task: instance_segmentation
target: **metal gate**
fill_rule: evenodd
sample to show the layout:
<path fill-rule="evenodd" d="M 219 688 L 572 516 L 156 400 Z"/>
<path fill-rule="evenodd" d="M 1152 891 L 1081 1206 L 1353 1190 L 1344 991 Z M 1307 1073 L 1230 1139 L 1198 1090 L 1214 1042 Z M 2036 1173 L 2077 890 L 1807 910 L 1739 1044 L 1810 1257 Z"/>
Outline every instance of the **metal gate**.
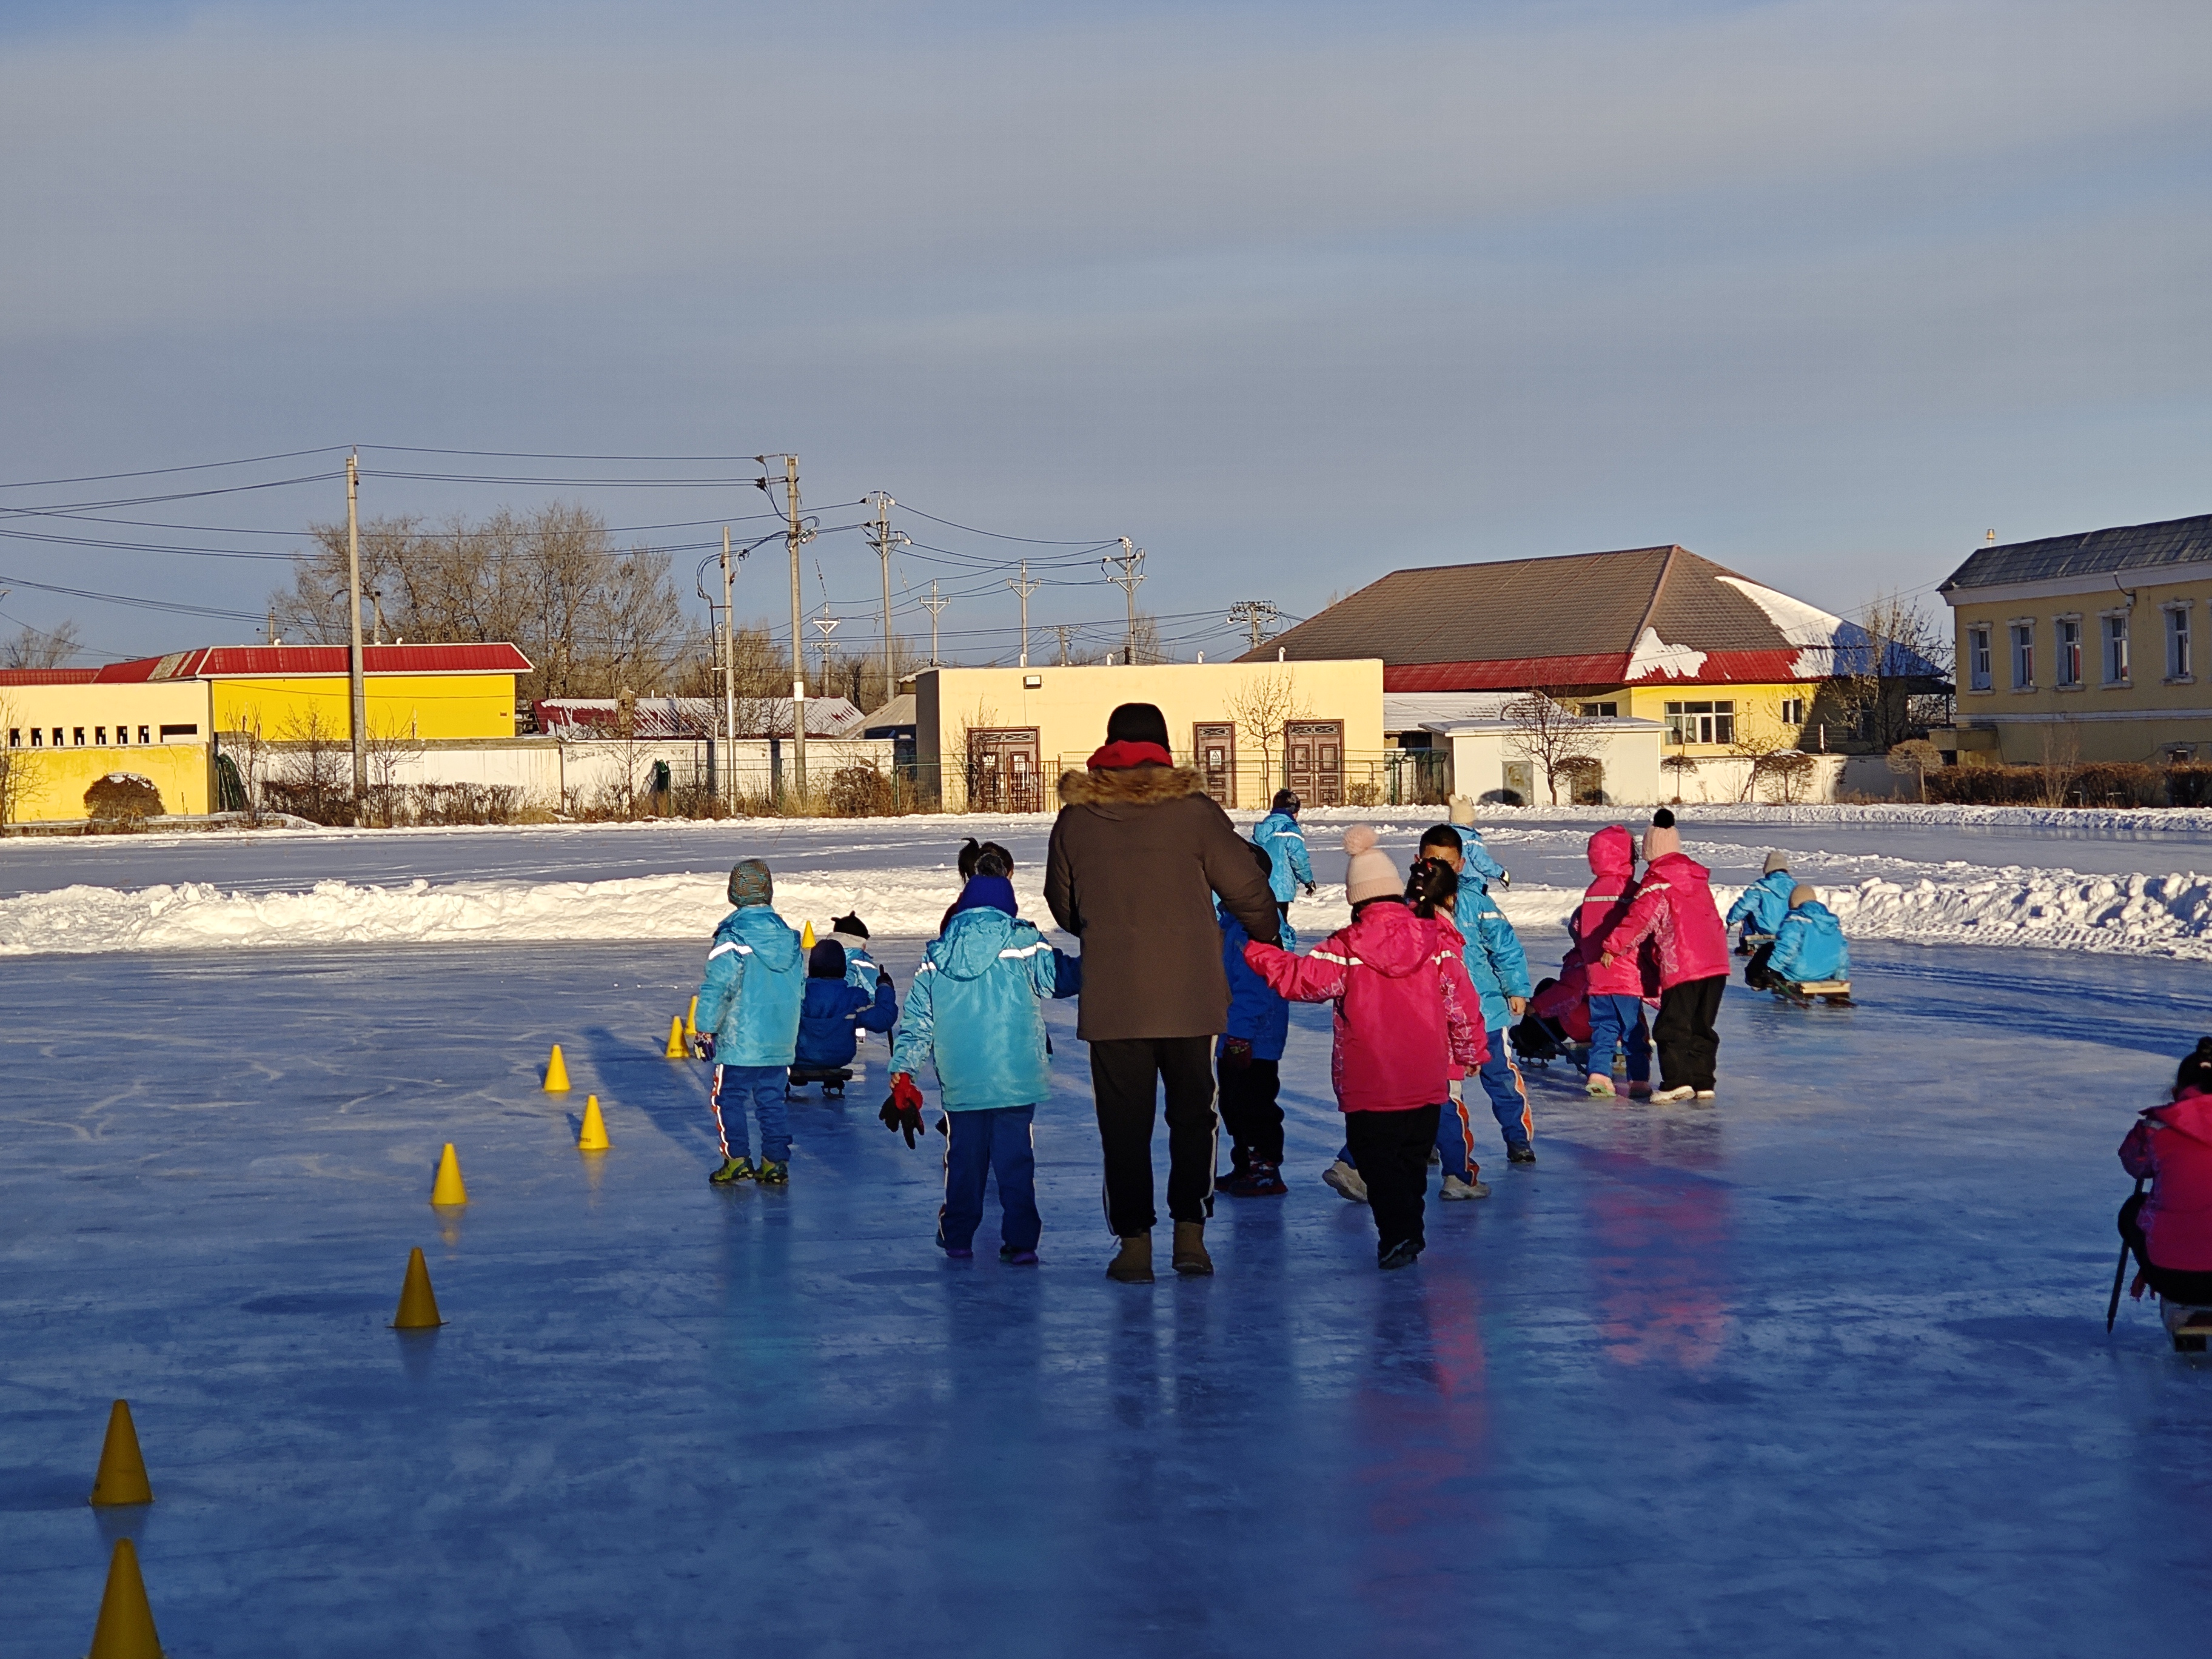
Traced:
<path fill-rule="evenodd" d="M 1032 812 L 1043 811 L 1042 776 L 1040 768 L 1040 736 L 1039 728 L 972 729 L 969 735 L 968 779 L 968 807 L 975 811 Z"/>
<path fill-rule="evenodd" d="M 1194 727 L 1194 748 L 1205 792 L 1224 808 L 1236 807 L 1236 728 L 1233 723 L 1198 723 Z"/>
<path fill-rule="evenodd" d="M 1343 721 L 1291 721 L 1285 730 L 1287 785 L 1308 804 L 1331 807 L 1343 804 Z"/>

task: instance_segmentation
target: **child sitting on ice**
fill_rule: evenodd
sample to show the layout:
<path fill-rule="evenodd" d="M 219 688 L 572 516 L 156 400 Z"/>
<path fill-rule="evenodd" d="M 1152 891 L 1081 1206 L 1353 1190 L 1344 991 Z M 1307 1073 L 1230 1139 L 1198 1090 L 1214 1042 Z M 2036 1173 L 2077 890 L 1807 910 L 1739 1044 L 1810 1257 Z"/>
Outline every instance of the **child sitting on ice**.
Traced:
<path fill-rule="evenodd" d="M 764 861 L 748 859 L 732 867 L 726 892 L 733 910 L 715 930 L 697 1000 L 701 1055 L 715 1065 L 709 1099 L 723 1160 L 709 1181 L 722 1187 L 756 1178 L 767 1186 L 787 1183 L 790 1148 L 787 1088 L 787 1070 L 795 1056 L 805 979 L 801 970 L 801 939 L 773 909 L 773 877 Z M 763 1163 L 757 1171 L 751 1162 L 746 1112 L 749 1103 L 759 1121 Z"/>
<path fill-rule="evenodd" d="M 790 1083 L 799 1087 L 819 1080 L 826 1091 L 842 1094 L 847 1070 L 855 1060 L 860 1030 L 889 1033 L 896 1021 L 896 1004 L 890 975 L 872 965 L 873 989 L 864 989 L 851 981 L 844 945 L 834 937 L 817 941 L 811 952 L 794 1060 L 789 1072 Z"/>
<path fill-rule="evenodd" d="M 2118 1217 L 2119 1232 L 2140 1267 L 2132 1291 L 2139 1297 L 2145 1286 L 2178 1307 L 2212 1308 L 2212 1037 L 2207 1037 L 2179 1064 L 2169 1103 L 2144 1111 L 2119 1148 L 2118 1157 L 2130 1175 L 2150 1182 L 2148 1192 L 2138 1192 L 2124 1204 Z"/>
<path fill-rule="evenodd" d="M 1303 957 L 1256 941 L 1245 945 L 1246 960 L 1278 993 L 1292 1000 L 1334 1003 L 1332 1079 L 1346 1131 L 1377 1227 L 1379 1267 L 1389 1270 L 1409 1266 L 1422 1253 L 1427 1162 L 1455 1064 L 1473 1071 L 1488 1055 L 1477 996 L 1461 955 L 1464 943 L 1444 913 L 1457 888 L 1453 871 L 1437 860 L 1421 860 L 1402 891 L 1391 860 L 1376 849 L 1373 828 L 1357 824 L 1345 834 L 1352 922 Z"/>
<path fill-rule="evenodd" d="M 973 1238 L 983 1218 L 987 1181 L 995 1176 L 1002 1213 L 1000 1257 L 1015 1265 L 1035 1265 L 1042 1224 L 1034 1194 L 1033 1111 L 1049 1094 L 1048 1047 L 1039 999 L 1072 997 L 1080 989 L 1080 963 L 1046 943 L 1035 926 L 1018 919 L 1007 864 L 995 849 L 986 849 L 910 987 L 892 1058 L 891 1095 L 880 1113 L 887 1127 L 905 1132 L 909 1148 L 921 1131 L 923 1098 L 913 1076 L 926 1059 L 934 1066 L 950 1127 L 937 1243 L 951 1259 L 971 1258 Z"/>
<path fill-rule="evenodd" d="M 1282 1196 L 1289 1191 L 1279 1175 L 1284 1147 L 1284 1115 L 1279 1104 L 1279 1063 L 1287 1044 L 1288 1006 L 1245 961 L 1243 950 L 1250 939 L 1243 926 L 1216 903 L 1223 939 L 1223 961 L 1231 994 L 1226 1029 L 1216 1045 L 1220 1118 L 1231 1139 L 1231 1170 L 1216 1179 L 1216 1191 L 1235 1197 Z M 1290 902 L 1279 899 L 1280 945 L 1295 952 L 1297 940 L 1289 920 Z M 1267 848 L 1250 843 L 1257 866 L 1272 878 L 1275 861 Z"/>

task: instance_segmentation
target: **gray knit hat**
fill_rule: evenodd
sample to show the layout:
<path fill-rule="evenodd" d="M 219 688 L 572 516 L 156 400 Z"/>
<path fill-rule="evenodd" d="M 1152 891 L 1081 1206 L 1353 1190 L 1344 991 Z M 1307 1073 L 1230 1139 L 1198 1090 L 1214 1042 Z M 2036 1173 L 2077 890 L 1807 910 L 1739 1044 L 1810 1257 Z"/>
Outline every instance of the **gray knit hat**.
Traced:
<path fill-rule="evenodd" d="M 1765 860 L 1762 874 L 1768 875 L 1780 872 L 1786 872 L 1789 867 L 1788 860 L 1783 852 L 1777 850 L 1770 852 Z"/>
<path fill-rule="evenodd" d="M 773 901 L 773 879 L 768 866 L 758 859 L 746 859 L 734 866 L 730 875 L 727 890 L 728 901 L 736 908 L 770 905 Z"/>

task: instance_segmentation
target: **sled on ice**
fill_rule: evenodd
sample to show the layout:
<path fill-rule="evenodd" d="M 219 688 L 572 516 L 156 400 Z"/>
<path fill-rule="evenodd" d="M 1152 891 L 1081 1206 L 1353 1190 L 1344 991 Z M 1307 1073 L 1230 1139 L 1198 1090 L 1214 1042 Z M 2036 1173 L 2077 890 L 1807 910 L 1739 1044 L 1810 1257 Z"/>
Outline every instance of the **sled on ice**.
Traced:
<path fill-rule="evenodd" d="M 852 1067 L 811 1067 L 793 1066 L 789 1069 L 787 1094 L 794 1097 L 802 1095 L 809 1085 L 820 1083 L 824 1099 L 842 1098 L 847 1084 L 852 1079 Z"/>
<path fill-rule="evenodd" d="M 2206 1352 L 2208 1339 L 2212 1337 L 2212 1307 L 2194 1307 L 2162 1297 L 2160 1301 L 2161 1320 L 2177 1352 Z"/>
<path fill-rule="evenodd" d="M 1773 994 L 1777 998 L 1797 1007 L 1810 1007 L 1816 998 L 1835 1006 L 1856 1006 L 1851 998 L 1851 982 L 1846 979 L 1809 981 L 1784 981 L 1772 986 Z"/>

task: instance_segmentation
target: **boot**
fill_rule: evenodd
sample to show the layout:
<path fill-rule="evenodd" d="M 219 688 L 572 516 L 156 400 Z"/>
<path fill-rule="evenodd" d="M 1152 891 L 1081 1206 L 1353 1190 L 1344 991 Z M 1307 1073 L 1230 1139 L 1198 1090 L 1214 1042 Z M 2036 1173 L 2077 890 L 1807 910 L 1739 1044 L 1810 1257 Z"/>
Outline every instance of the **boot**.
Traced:
<path fill-rule="evenodd" d="M 1208 1276 L 1213 1273 L 1213 1267 L 1203 1242 L 1203 1222 L 1177 1222 L 1174 1225 L 1174 1240 L 1171 1261 L 1176 1273 L 1188 1276 Z"/>
<path fill-rule="evenodd" d="M 1120 1239 L 1120 1252 L 1107 1268 L 1107 1277 L 1123 1283 L 1148 1284 L 1154 1282 L 1151 1231 Z"/>

